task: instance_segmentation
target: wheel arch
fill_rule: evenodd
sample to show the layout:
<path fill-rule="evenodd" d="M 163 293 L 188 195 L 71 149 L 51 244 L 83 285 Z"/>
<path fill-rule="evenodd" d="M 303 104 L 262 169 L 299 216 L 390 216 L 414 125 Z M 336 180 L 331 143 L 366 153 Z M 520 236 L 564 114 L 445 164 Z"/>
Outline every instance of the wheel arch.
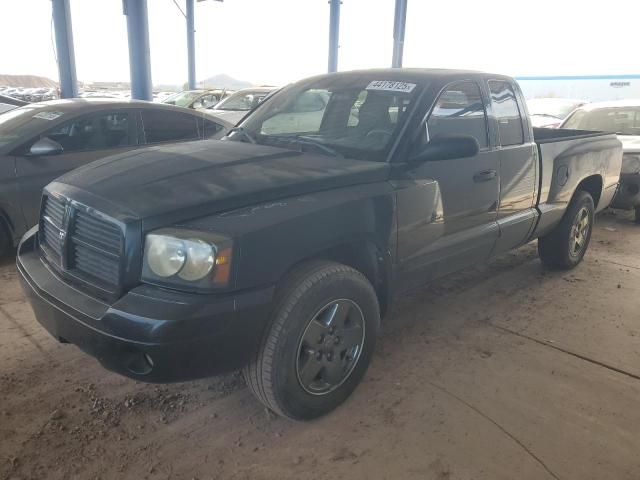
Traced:
<path fill-rule="evenodd" d="M 596 174 L 583 178 L 577 186 L 574 194 L 579 191 L 584 191 L 590 194 L 593 200 L 594 204 L 594 209 L 597 209 L 603 191 L 604 183 L 602 176 L 597 174 Z"/>
<path fill-rule="evenodd" d="M 376 293 L 380 309 L 381 318 L 385 317 L 392 305 L 391 277 L 392 273 L 390 252 L 384 250 L 371 239 L 353 239 L 355 240 L 344 241 L 299 259 L 290 265 L 282 278 L 286 278 L 290 272 L 309 262 L 321 260 L 331 261 L 346 265 L 362 273 L 372 285 Z"/>

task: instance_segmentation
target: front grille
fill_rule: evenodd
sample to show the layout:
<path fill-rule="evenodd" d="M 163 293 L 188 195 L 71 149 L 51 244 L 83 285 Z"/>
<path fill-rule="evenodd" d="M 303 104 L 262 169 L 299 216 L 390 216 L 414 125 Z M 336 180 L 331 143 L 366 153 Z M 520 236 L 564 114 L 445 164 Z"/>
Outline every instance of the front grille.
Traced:
<path fill-rule="evenodd" d="M 71 245 L 71 260 L 68 265 L 80 274 L 88 276 L 92 280 L 96 280 L 109 286 L 117 287 L 119 283 L 120 265 L 120 257 L 122 246 L 122 236 L 120 228 L 113 223 L 99 216 L 95 216 L 77 209 L 72 224 L 70 239 Z"/>
<path fill-rule="evenodd" d="M 114 220 L 77 203 L 49 195 L 43 198 L 40 228 L 41 234 L 40 241 L 44 255 L 51 264 L 74 279 L 93 286 L 101 290 L 114 294 L 119 290 L 121 281 L 121 261 L 124 242 L 121 228 Z"/>

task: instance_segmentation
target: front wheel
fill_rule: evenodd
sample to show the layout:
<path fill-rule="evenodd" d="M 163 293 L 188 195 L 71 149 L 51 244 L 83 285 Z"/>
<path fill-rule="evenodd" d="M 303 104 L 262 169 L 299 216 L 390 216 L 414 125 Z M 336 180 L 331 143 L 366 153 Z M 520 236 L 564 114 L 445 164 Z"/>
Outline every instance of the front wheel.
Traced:
<path fill-rule="evenodd" d="M 593 227 L 594 217 L 594 203 L 590 194 L 584 191 L 578 191 L 572 199 L 562 220 L 551 233 L 539 239 L 538 244 L 538 250 L 542 263 L 549 268 L 568 270 L 573 268 L 581 262 L 585 254 L 589 244 Z"/>
<path fill-rule="evenodd" d="M 346 400 L 364 376 L 374 349 L 380 318 L 378 301 L 373 287 L 361 273 L 345 265 L 325 261 L 306 264 L 294 270 L 287 278 L 279 290 L 272 322 L 264 338 L 261 348 L 253 362 L 244 369 L 245 380 L 258 399 L 267 407 L 279 414 L 297 420 L 310 420 L 330 412 Z"/>
<path fill-rule="evenodd" d="M 640 224 L 640 206 L 636 206 L 635 209 L 635 223 Z"/>

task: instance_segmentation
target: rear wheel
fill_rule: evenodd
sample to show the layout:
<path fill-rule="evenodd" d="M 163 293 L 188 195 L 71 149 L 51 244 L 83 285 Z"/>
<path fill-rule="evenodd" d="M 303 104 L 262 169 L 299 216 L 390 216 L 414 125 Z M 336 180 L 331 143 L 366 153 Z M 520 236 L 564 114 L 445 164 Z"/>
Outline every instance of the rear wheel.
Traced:
<path fill-rule="evenodd" d="M 556 269 L 571 269 L 580 263 L 589 245 L 594 221 L 594 203 L 590 194 L 584 191 L 578 191 L 572 199 L 562 220 L 551 233 L 539 239 L 538 244 L 538 251 L 542 262 L 548 267 Z"/>
<path fill-rule="evenodd" d="M 331 262 L 313 262 L 298 268 L 288 276 L 279 292 L 271 325 L 266 334 L 259 352 L 253 362 L 244 369 L 245 380 L 258 399 L 269 408 L 279 414 L 297 420 L 309 420 L 328 413 L 347 399 L 365 374 L 374 349 L 380 317 L 378 302 L 374 289 L 361 273 L 347 266 Z"/>

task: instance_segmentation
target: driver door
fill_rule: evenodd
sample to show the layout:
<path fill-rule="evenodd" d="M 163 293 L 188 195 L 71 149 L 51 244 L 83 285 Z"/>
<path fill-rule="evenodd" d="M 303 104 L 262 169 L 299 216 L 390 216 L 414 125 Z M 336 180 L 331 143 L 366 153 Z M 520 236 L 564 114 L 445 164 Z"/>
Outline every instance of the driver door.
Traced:
<path fill-rule="evenodd" d="M 135 111 L 124 110 L 93 114 L 77 118 L 56 126 L 33 140 L 24 153 L 15 158 L 16 174 L 23 214 L 28 227 L 36 224 L 38 220 L 42 190 L 47 184 L 63 174 L 78 167 L 109 155 L 115 154 L 129 150 L 137 145 Z M 40 154 L 30 154 L 29 149 L 34 143 L 45 137 L 56 142 L 62 146 L 62 153 Z"/>
<path fill-rule="evenodd" d="M 402 176 L 394 181 L 398 196 L 398 257 L 404 286 L 410 288 L 488 258 L 498 238 L 497 211 L 499 192 L 499 151 L 490 145 L 485 96 L 477 83 L 472 81 L 452 83 L 443 90 L 428 118 L 424 136 L 419 142 L 424 145 L 431 139 L 443 135 L 472 135 L 478 142 L 480 149 L 477 155 L 467 158 L 456 158 L 445 160 L 434 160 L 408 165 Z"/>

